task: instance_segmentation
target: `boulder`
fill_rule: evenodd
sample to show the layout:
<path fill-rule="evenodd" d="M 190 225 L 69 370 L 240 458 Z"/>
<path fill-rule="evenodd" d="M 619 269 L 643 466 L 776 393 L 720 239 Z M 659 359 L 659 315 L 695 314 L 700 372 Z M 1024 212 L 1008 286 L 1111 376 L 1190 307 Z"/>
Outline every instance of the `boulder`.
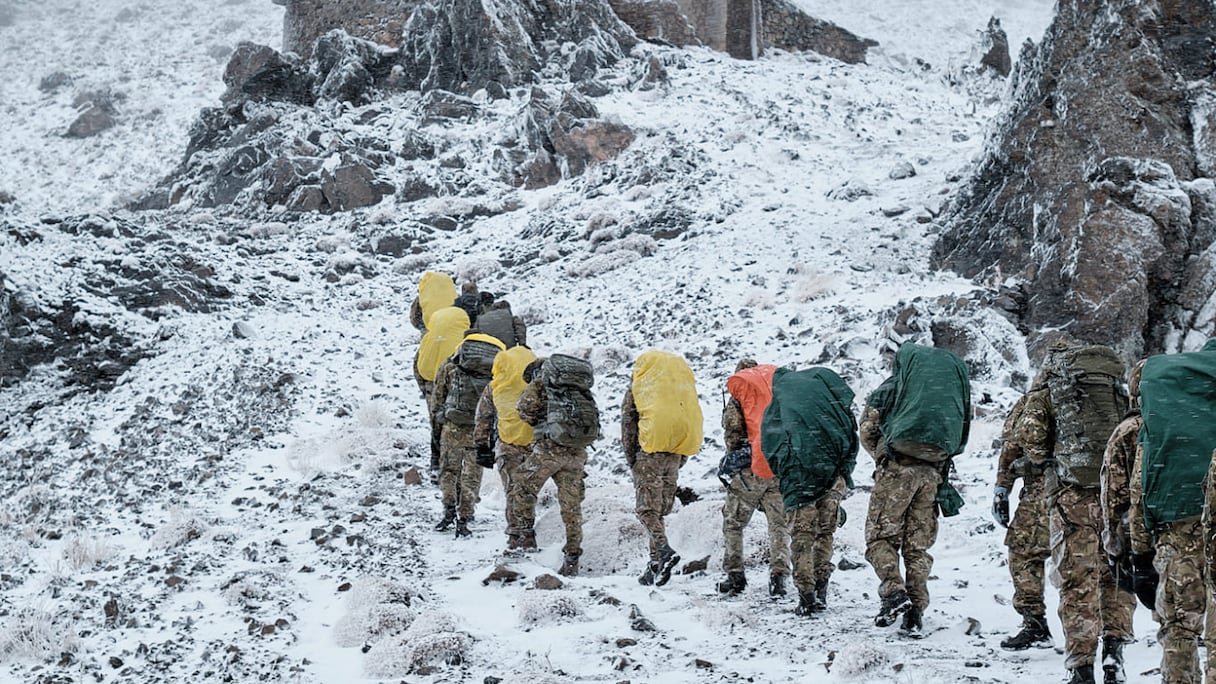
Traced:
<path fill-rule="evenodd" d="M 248 42 L 241 42 L 233 53 L 222 77 L 227 89 L 222 98 L 225 103 L 234 104 L 248 100 L 259 101 L 280 101 L 310 105 L 315 99 L 312 88 L 314 79 L 300 61 L 291 56 L 282 54 L 269 47 Z"/>
<path fill-rule="evenodd" d="M 980 61 L 981 66 L 993 71 L 1002 77 L 1008 77 L 1012 69 L 1012 65 L 1007 34 L 1001 27 L 999 19 L 994 16 L 990 18 L 988 25 L 982 36 L 982 42 L 984 53 Z"/>
<path fill-rule="evenodd" d="M 371 102 L 377 80 L 387 78 L 392 68 L 392 60 L 389 53 L 384 52 L 377 44 L 351 36 L 341 29 L 334 29 L 317 40 L 312 61 L 316 75 L 315 94 L 318 99 L 334 100 L 359 105 Z"/>
<path fill-rule="evenodd" d="M 592 164 L 614 158 L 632 143 L 636 136 L 630 129 L 622 124 L 601 119 L 594 105 L 576 92 L 567 92 L 559 103 L 555 104 L 545 91 L 539 88 L 533 88 L 530 98 L 521 115 L 521 120 L 517 127 L 522 133 L 516 147 L 533 151 L 522 163 L 513 164 L 510 173 L 512 183 L 531 189 L 552 185 L 564 178 L 580 175 Z M 504 154 L 499 159 L 511 165 L 513 157 Z"/>
<path fill-rule="evenodd" d="M 972 277 L 1024 280 L 1030 297 L 1019 326 L 1031 331 L 1031 353 L 1040 354 L 1047 334 L 1115 346 L 1129 361 L 1213 331 L 1188 327 L 1200 324 L 1197 308 L 1209 295 L 1198 265 L 1216 233 L 1213 215 L 1200 193 L 1189 192 L 1211 168 L 1210 150 L 1216 149 L 1211 127 L 1214 57 L 1211 49 L 1192 49 L 1216 41 L 1216 10 L 1205 0 L 1158 1 L 1112 0 L 1102 3 L 1062 4 L 1041 45 L 1026 45 L 1012 77 L 1012 97 L 974 174 L 942 218 L 946 228 L 934 249 L 934 263 Z"/>
<path fill-rule="evenodd" d="M 315 42 L 333 29 L 341 29 L 351 36 L 391 48 L 400 47 L 405 21 L 419 0 L 273 0 L 285 7 L 283 43 L 285 51 L 295 53 L 304 59 L 311 58 Z"/>
<path fill-rule="evenodd" d="M 117 123 L 114 96 L 106 91 L 80 93 L 74 103 L 79 112 L 78 116 L 68 128 L 63 136 L 71 138 L 82 138 L 91 137 L 113 127 Z"/>
<path fill-rule="evenodd" d="M 376 204 L 385 196 L 392 194 L 395 190 L 394 185 L 378 180 L 372 170 L 357 161 L 348 158 L 339 166 L 332 171 L 322 172 L 321 190 L 330 211 L 347 211 Z"/>

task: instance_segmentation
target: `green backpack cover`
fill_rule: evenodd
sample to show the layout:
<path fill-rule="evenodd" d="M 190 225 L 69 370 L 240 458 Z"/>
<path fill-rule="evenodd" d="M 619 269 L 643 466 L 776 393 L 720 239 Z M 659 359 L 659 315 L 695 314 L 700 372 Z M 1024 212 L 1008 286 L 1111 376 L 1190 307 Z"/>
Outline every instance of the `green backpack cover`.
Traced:
<path fill-rule="evenodd" d="M 1065 347 L 1052 349 L 1043 367 L 1044 378 L 1049 394 L 1055 419 L 1055 436 L 1052 455 L 1055 462 L 1055 472 L 1060 481 L 1087 488 L 1100 487 L 1100 476 L 1107 442 L 1127 411 L 1128 399 L 1122 383 L 1125 367 L 1121 358 L 1109 347 L 1098 345 Z"/>
<path fill-rule="evenodd" d="M 963 360 L 948 351 L 906 342 L 896 353 L 891 376 L 868 397 L 867 404 L 881 413 L 881 430 L 886 448 L 931 463 L 942 463 L 963 451 L 969 436 L 971 413 L 969 374 Z"/>
<path fill-rule="evenodd" d="M 852 487 L 851 474 L 855 465 L 858 448 L 857 424 L 851 409 L 854 393 L 839 375 L 827 368 L 817 367 L 799 371 L 783 368 L 775 370 L 772 383 L 773 398 L 763 415 L 761 430 L 761 447 L 779 483 L 785 509 L 793 510 L 818 502 L 834 485 L 838 476 L 843 476 Z"/>
<path fill-rule="evenodd" d="M 1152 356 L 1145 362 L 1140 381 L 1140 390 L 1143 425 L 1139 434 L 1139 442 L 1143 450 L 1142 463 L 1143 507 L 1146 527 L 1154 533 L 1164 524 L 1202 514 L 1205 496 L 1203 482 L 1216 447 L 1216 339 L 1212 339 L 1198 352 Z"/>

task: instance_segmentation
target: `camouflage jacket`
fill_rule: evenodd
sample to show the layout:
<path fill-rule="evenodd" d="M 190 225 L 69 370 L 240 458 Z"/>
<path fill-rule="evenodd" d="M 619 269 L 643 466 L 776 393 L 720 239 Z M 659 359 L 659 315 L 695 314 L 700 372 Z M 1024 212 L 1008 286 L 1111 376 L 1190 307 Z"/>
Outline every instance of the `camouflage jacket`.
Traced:
<path fill-rule="evenodd" d="M 1104 523 L 1102 538 L 1107 555 L 1118 556 L 1127 553 L 1130 545 L 1130 515 L 1131 501 L 1130 480 L 1137 448 L 1137 439 L 1142 423 L 1139 413 L 1124 419 L 1115 429 L 1106 446 L 1101 474 L 1101 501 Z"/>
<path fill-rule="evenodd" d="M 640 450 L 639 426 L 640 416 L 633 397 L 632 388 L 626 390 L 622 403 L 621 430 L 621 442 L 626 462 L 632 467 Z"/>
<path fill-rule="evenodd" d="M 1034 465 L 1043 465 L 1049 462 L 1053 456 L 1054 448 L 1055 418 L 1048 388 L 1034 389 L 1025 395 L 1025 402 L 1015 424 L 1010 431 L 1010 441 L 1025 454 Z"/>
<path fill-rule="evenodd" d="M 426 332 L 426 327 L 423 321 L 423 314 L 419 298 L 415 297 L 411 306 L 409 315 L 411 324 L 417 329 L 423 332 Z"/>
<path fill-rule="evenodd" d="M 442 413 L 452 382 L 453 377 L 457 370 L 456 365 L 449 360 L 444 362 L 436 375 L 429 408 L 432 420 L 437 424 L 442 424 Z"/>
<path fill-rule="evenodd" d="M 880 412 L 875 408 L 867 405 L 863 411 L 859 429 L 860 440 L 863 447 L 878 463 L 885 455 L 885 450 L 883 446 L 883 437 L 880 426 L 882 417 Z"/>
<path fill-rule="evenodd" d="M 1129 534 L 1131 545 L 1131 552 L 1138 555 L 1150 553 L 1155 550 L 1155 543 L 1145 523 L 1143 505 L 1142 464 L 1143 450 L 1137 443 L 1135 450 L 1129 485 L 1129 503 L 1128 512 Z"/>
<path fill-rule="evenodd" d="M 732 397 L 724 409 L 722 417 L 722 425 L 724 432 L 724 443 L 727 451 L 733 451 L 744 448 L 750 444 L 744 415 L 740 403 Z"/>
<path fill-rule="evenodd" d="M 995 484 L 1010 490 L 1018 478 L 1024 474 L 1015 472 L 1014 463 L 1020 458 L 1024 456 L 1024 451 L 1014 436 L 1015 430 L 1019 422 L 1027 400 L 1027 395 L 1022 395 L 1011 409 L 1004 423 L 1002 431 L 1002 447 L 999 457 Z"/>
<path fill-rule="evenodd" d="M 497 409 L 493 399 L 492 387 L 488 384 L 479 399 L 476 410 L 473 434 L 474 445 L 478 448 L 493 448 L 497 441 Z"/>
<path fill-rule="evenodd" d="M 517 413 L 523 421 L 535 428 L 541 425 L 547 417 L 547 396 L 543 382 L 538 376 L 530 382 L 521 394 L 516 405 Z"/>

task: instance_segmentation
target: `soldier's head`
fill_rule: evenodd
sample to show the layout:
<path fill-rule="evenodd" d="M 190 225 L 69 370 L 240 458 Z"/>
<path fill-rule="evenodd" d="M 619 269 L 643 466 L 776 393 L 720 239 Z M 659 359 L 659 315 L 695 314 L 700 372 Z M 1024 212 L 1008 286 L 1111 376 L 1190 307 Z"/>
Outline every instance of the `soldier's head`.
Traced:
<path fill-rule="evenodd" d="M 531 383 L 540 370 L 545 360 L 543 357 L 538 357 L 526 366 L 523 372 L 523 378 L 526 383 Z"/>
<path fill-rule="evenodd" d="M 475 281 L 467 281 L 461 285 L 461 295 L 476 295 L 480 292 Z"/>
<path fill-rule="evenodd" d="M 754 359 L 748 358 L 743 358 L 736 364 L 735 373 L 749 368 L 755 368 L 758 364 Z"/>

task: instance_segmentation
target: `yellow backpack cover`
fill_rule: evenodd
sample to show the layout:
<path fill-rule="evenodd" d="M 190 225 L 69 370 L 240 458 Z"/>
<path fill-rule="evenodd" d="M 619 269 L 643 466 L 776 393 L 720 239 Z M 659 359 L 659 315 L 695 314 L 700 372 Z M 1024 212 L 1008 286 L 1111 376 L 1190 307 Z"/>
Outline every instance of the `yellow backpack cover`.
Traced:
<path fill-rule="evenodd" d="M 419 303 L 422 313 L 422 318 L 424 326 L 429 329 L 431 317 L 440 309 L 452 306 L 458 295 L 457 289 L 453 280 L 448 274 L 439 272 L 425 272 L 421 278 L 419 284 Z"/>
<path fill-rule="evenodd" d="M 468 314 L 458 307 L 450 306 L 434 312 L 427 330 L 419 344 L 418 360 L 417 364 L 419 375 L 428 382 L 434 381 L 441 366 L 459 347 L 470 324 Z"/>
<path fill-rule="evenodd" d="M 648 453 L 667 452 L 690 456 L 699 452 L 703 437 L 703 417 L 691 368 L 681 356 L 653 349 L 645 352 L 638 357 L 633 370 L 632 388 L 634 399 L 639 415 L 639 440 L 642 450 Z"/>
<path fill-rule="evenodd" d="M 528 365 L 538 357 L 527 347 L 516 346 L 495 356 L 490 386 L 497 415 L 499 439 L 508 444 L 519 446 L 529 446 L 533 440 L 533 428 L 521 419 L 516 410 L 516 404 L 527 385 L 523 378 L 523 372 Z"/>

